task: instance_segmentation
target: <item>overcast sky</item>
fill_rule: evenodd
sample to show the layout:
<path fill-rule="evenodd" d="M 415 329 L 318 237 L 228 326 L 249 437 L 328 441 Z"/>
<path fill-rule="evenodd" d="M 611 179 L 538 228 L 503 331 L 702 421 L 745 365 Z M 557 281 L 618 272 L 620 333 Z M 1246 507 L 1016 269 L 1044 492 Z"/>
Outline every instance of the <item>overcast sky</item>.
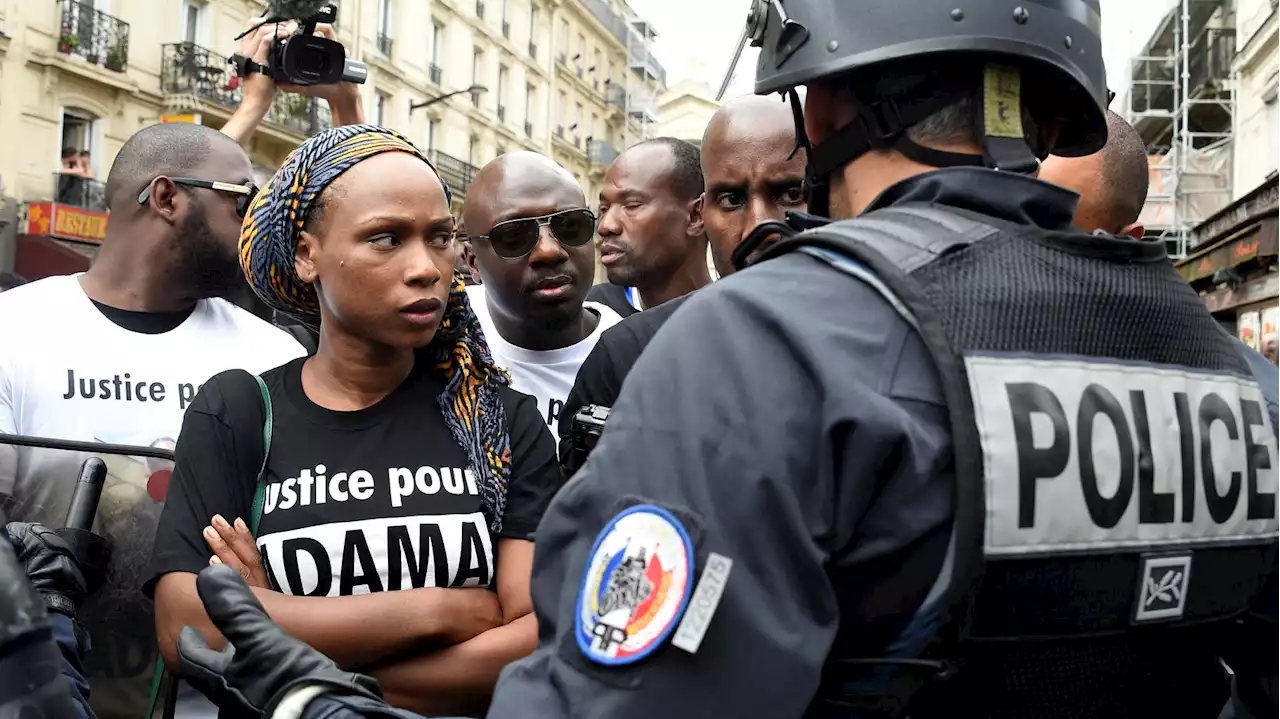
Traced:
<path fill-rule="evenodd" d="M 658 32 L 655 54 L 667 70 L 669 86 L 683 79 L 690 64 L 715 91 L 719 86 L 741 32 L 749 4 L 748 0 L 628 0 L 634 10 L 651 21 Z M 1128 60 L 1143 44 L 1163 15 L 1176 0 L 1101 0 L 1104 23 L 1104 58 L 1108 68 L 1109 83 L 1118 93 L 1127 87 Z M 755 65 L 755 54 L 753 48 L 747 48 L 727 97 L 751 92 Z M 908 7 L 912 0 L 901 0 L 902 7 Z"/>

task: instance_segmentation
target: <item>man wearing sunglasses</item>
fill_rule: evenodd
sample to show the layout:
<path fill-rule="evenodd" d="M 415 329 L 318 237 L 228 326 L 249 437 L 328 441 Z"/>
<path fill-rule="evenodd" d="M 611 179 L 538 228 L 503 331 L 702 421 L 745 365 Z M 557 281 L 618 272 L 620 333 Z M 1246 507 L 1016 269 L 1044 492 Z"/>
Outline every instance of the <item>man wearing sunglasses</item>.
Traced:
<path fill-rule="evenodd" d="M 0 497 L 15 520 L 62 526 L 84 453 L 7 446 L 3 434 L 146 446 L 172 446 L 186 408 L 202 383 L 216 373 L 237 367 L 258 373 L 301 355 L 304 349 L 290 336 L 224 299 L 244 284 L 236 253 L 242 217 L 255 193 L 248 156 L 232 139 L 210 128 L 186 123 L 167 123 L 145 128 L 126 141 L 115 158 L 105 188 L 110 220 L 98 256 L 85 274 L 41 279 L 0 294 Z M 115 562 L 107 586 L 83 606 L 82 618 L 92 635 L 96 655 L 90 673 L 99 714 L 140 716 L 144 712 L 155 644 L 149 605 L 138 589 L 154 531 L 167 485 L 167 467 L 107 462 L 110 469 L 94 526 L 113 543 Z"/>
<path fill-rule="evenodd" d="M 621 320 L 618 314 L 605 305 L 584 301 L 593 277 L 595 217 L 586 206 L 584 194 L 570 173 L 546 156 L 531 152 L 512 152 L 499 157 L 482 169 L 469 189 L 464 213 L 476 272 L 481 284 L 467 289 L 496 361 L 511 372 L 514 388 L 536 397 L 552 432 L 556 431 L 565 401 L 578 370 L 604 330 Z"/>

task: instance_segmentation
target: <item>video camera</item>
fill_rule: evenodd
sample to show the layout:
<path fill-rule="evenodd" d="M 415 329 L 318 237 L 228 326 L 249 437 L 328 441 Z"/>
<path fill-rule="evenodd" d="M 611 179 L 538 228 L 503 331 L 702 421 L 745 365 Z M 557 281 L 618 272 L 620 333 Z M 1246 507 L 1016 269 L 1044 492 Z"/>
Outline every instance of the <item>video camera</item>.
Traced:
<path fill-rule="evenodd" d="M 587 405 L 573 416 L 568 441 L 568 446 L 560 463 L 566 478 L 570 477 L 584 465 L 590 453 L 595 448 L 612 408 L 595 405 Z"/>
<path fill-rule="evenodd" d="M 302 86 L 347 82 L 362 84 L 367 80 L 368 68 L 364 63 L 347 59 L 345 49 L 341 43 L 314 34 L 316 24 L 333 24 L 337 19 L 337 7 L 333 4 L 327 4 L 297 19 L 300 28 L 295 34 L 276 39 L 269 48 L 266 65 L 258 65 L 240 54 L 231 58 L 240 76 L 245 76 L 251 72 L 261 72 L 278 82 Z M 286 16 L 274 14 L 267 22 L 283 22 Z"/>

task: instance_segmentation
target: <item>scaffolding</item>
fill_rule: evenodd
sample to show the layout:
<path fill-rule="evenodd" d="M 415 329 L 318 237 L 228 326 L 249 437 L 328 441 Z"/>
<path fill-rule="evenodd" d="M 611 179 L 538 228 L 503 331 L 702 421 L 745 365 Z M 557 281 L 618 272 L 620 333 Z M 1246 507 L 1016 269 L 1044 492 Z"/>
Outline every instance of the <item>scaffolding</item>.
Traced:
<path fill-rule="evenodd" d="M 1150 186 L 1142 219 L 1147 228 L 1147 238 L 1165 241 L 1171 256 L 1178 259 L 1187 255 L 1193 228 L 1232 201 L 1231 146 L 1234 128 L 1235 80 L 1230 67 L 1235 54 L 1235 30 L 1231 0 L 1177 0 L 1140 53 L 1131 61 L 1131 91 L 1127 118 L 1141 134 L 1150 154 Z"/>

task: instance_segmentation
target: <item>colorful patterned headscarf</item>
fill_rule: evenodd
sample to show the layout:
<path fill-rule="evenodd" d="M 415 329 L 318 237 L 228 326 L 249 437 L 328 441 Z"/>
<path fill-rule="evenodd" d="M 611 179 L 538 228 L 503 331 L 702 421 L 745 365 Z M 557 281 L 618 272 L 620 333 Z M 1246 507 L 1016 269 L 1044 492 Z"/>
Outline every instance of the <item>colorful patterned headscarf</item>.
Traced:
<path fill-rule="evenodd" d="M 423 160 L 441 180 L 447 201 L 451 201 L 451 190 L 424 154 L 399 133 L 372 124 L 337 127 L 311 138 L 293 151 L 252 203 L 244 221 L 239 244 L 240 263 L 254 292 L 270 307 L 314 325 L 319 321 L 319 305 L 314 286 L 297 277 L 294 261 L 299 235 L 319 195 L 340 175 L 364 159 L 383 152 L 405 152 Z M 509 384 L 508 375 L 494 364 L 475 314 L 470 308 L 462 277 L 456 273 L 440 327 L 426 351 L 433 365 L 447 376 L 446 386 L 438 400 L 453 437 L 467 452 L 470 466 L 480 479 L 482 502 L 491 533 L 501 532 L 511 461 L 510 443 L 503 408 L 495 386 Z"/>

